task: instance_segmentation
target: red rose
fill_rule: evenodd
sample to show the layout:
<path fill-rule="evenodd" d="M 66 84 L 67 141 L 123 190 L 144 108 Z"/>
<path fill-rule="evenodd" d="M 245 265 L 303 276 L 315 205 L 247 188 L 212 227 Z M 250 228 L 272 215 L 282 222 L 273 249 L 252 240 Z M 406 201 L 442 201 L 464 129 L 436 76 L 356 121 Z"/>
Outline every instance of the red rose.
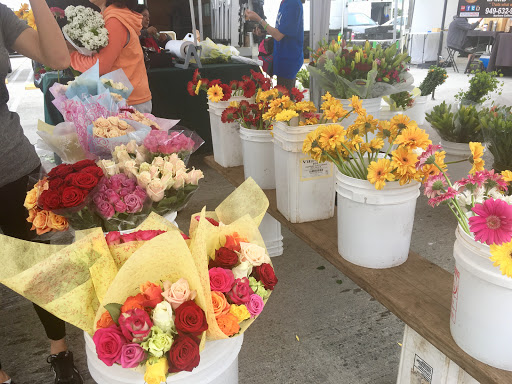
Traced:
<path fill-rule="evenodd" d="M 252 274 L 256 280 L 261 281 L 266 289 L 273 290 L 278 281 L 276 276 L 274 270 L 270 264 L 266 263 L 253 268 Z"/>
<path fill-rule="evenodd" d="M 221 247 L 220 249 L 216 250 L 215 255 L 215 260 L 211 260 L 209 264 L 209 269 L 211 268 L 218 267 L 222 268 L 231 269 L 238 263 L 239 259 L 237 253 L 225 247 Z"/>
<path fill-rule="evenodd" d="M 64 181 L 62 178 L 56 178 L 49 180 L 49 189 L 52 190 L 57 190 L 63 185 Z"/>
<path fill-rule="evenodd" d="M 61 198 L 62 206 L 66 208 L 79 206 L 85 200 L 85 195 L 84 191 L 78 188 L 71 186 L 72 187 L 67 187 L 63 189 Z"/>
<path fill-rule="evenodd" d="M 56 177 L 63 178 L 72 172 L 73 172 L 73 168 L 72 165 L 66 164 L 61 164 L 51 170 L 48 174 L 49 179 L 55 178 Z"/>
<path fill-rule="evenodd" d="M 60 195 L 58 191 L 50 190 L 44 190 L 39 198 L 39 203 L 38 205 L 42 207 L 44 210 L 51 211 L 57 209 L 61 207 L 61 200 Z"/>
<path fill-rule="evenodd" d="M 79 172 L 84 173 L 89 173 L 95 176 L 99 179 L 101 179 L 104 175 L 104 174 L 101 168 L 95 165 L 84 168 Z"/>
<path fill-rule="evenodd" d="M 76 177 L 77 173 L 69 173 L 71 174 L 66 175 L 64 179 L 64 183 L 62 183 L 66 186 L 71 186 L 73 183 L 74 178 Z"/>
<path fill-rule="evenodd" d="M 200 361 L 199 346 L 199 341 L 197 338 L 186 335 L 180 335 L 175 338 L 173 343 L 169 352 L 169 373 L 174 373 L 182 371 L 191 371 L 198 366 Z"/>
<path fill-rule="evenodd" d="M 175 311 L 175 325 L 178 332 L 199 336 L 200 334 L 208 329 L 208 325 L 204 311 L 192 300 L 184 303 L 179 306 Z"/>
<path fill-rule="evenodd" d="M 75 171 L 79 171 L 87 167 L 91 166 L 95 166 L 95 162 L 91 160 L 82 160 L 72 164 L 72 166 Z"/>
<path fill-rule="evenodd" d="M 71 185 L 80 188 L 88 190 L 90 190 L 96 186 L 98 182 L 98 178 L 92 174 L 84 172 L 84 173 L 80 172 L 73 175 L 75 176 L 71 181 Z"/>

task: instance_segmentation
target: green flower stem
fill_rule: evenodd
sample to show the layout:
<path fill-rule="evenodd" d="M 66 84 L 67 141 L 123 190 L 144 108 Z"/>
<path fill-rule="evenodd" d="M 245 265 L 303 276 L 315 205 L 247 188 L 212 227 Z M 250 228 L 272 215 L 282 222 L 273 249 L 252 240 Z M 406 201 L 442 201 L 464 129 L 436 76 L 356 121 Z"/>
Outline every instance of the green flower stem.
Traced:
<path fill-rule="evenodd" d="M 355 161 L 353 165 L 350 161 L 349 163 L 352 168 L 356 168 L 360 176 L 360 179 L 362 176 L 362 179 L 366 179 L 365 173 L 363 169 L 364 168 L 361 168 L 359 162 Z M 349 157 L 351 157 L 356 160 L 354 154 L 348 148 L 344 143 L 341 143 L 344 148 L 346 149 L 349 154 Z M 336 150 L 338 154 L 340 161 L 343 161 L 341 155 L 338 150 Z M 358 155 L 358 157 L 361 157 L 359 152 L 355 151 Z M 364 160 L 362 163 L 364 164 Z"/>
<path fill-rule="evenodd" d="M 343 161 L 339 162 L 332 156 L 328 153 L 328 152 L 324 151 L 323 152 L 337 167 L 340 172 L 344 174 L 354 178 L 358 178 L 346 165 Z"/>
<path fill-rule="evenodd" d="M 462 160 L 458 160 L 449 162 L 445 162 L 446 165 L 460 163 L 469 161 L 467 160 L 469 159 L 464 159 Z"/>

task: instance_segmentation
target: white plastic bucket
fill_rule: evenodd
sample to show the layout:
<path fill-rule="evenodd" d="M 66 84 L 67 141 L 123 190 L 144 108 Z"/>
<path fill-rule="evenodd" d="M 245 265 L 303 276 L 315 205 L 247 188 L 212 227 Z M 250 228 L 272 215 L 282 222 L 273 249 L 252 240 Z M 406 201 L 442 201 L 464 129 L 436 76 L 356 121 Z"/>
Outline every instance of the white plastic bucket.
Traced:
<path fill-rule="evenodd" d="M 200 364 L 191 372 L 182 372 L 168 377 L 166 383 L 181 384 L 238 384 L 238 357 L 243 341 L 243 335 L 232 338 L 221 340 L 206 342 L 205 347 L 200 356 Z M 84 332 L 88 369 L 93 379 L 99 384 L 144 384 L 143 371 L 132 369 L 124 369 L 119 365 L 107 366 L 97 357 L 95 344 L 90 336 Z"/>
<path fill-rule="evenodd" d="M 416 121 L 417 125 L 423 125 L 425 122 L 425 114 L 428 100 L 428 96 L 419 96 L 415 99 L 413 107 L 408 109 L 403 112 L 406 115 L 412 120 Z"/>
<path fill-rule="evenodd" d="M 512 328 L 509 323 L 512 318 L 512 278 L 502 275 L 498 267 L 494 267 L 489 258 L 491 254 L 488 246 L 475 240 L 458 227 L 456 233 L 456 240 L 454 246 L 455 267 L 450 326 L 451 333 L 458 346 L 471 356 L 491 366 L 505 370 L 512 371 Z"/>
<path fill-rule="evenodd" d="M 267 213 L 264 217 L 260 225 L 259 229 L 270 257 L 282 256 L 284 250 L 283 243 L 283 238 L 281 230 L 281 224 L 269 214 Z"/>
<path fill-rule="evenodd" d="M 408 257 L 413 226 L 416 202 L 419 192 L 420 183 L 415 182 L 401 187 L 398 182 L 388 182 L 382 190 L 376 190 L 374 185 L 368 181 L 349 177 L 336 170 L 336 190 L 338 195 L 337 206 L 338 234 L 338 251 L 343 258 L 352 263 L 360 266 L 379 269 L 397 266 L 405 262 Z"/>
<path fill-rule="evenodd" d="M 240 135 L 242 146 L 244 173 L 246 179 L 252 177 L 262 189 L 275 189 L 274 148 L 273 150 L 272 133 L 268 130 L 260 130 L 248 129 L 240 126 Z"/>
<path fill-rule="evenodd" d="M 440 144 L 442 145 L 443 149 L 446 153 L 445 162 L 450 162 L 454 161 L 467 160 L 471 155 L 471 151 L 468 143 L 459 143 L 441 140 Z M 469 161 L 459 163 L 451 164 L 447 165 L 448 169 L 448 173 L 452 181 L 456 181 L 461 179 L 467 177 L 470 170 L 471 170 L 472 166 Z"/>
<path fill-rule="evenodd" d="M 276 122 L 273 129 L 274 139 L 274 152 L 277 207 L 287 220 L 293 223 L 299 223 L 327 219 L 334 215 L 334 168 L 332 162 L 318 163 L 309 156 L 302 152 L 303 143 L 308 133 L 316 129 L 318 125 L 290 127 L 281 122 Z"/>
<path fill-rule="evenodd" d="M 376 119 L 380 119 L 381 103 L 382 99 L 380 96 L 379 98 L 365 99 L 362 100 L 362 108 L 366 109 L 366 113 L 373 116 Z M 340 123 L 340 124 L 344 126 L 352 125 L 355 121 L 357 117 L 357 113 L 353 113 Z M 349 110 L 351 109 L 350 104 L 350 99 L 339 99 L 342 103 L 344 109 Z"/>
<path fill-rule="evenodd" d="M 392 111 L 388 109 L 390 107 L 381 109 L 379 119 L 381 120 L 385 120 L 389 121 L 390 120 L 396 115 L 402 113 L 399 111 Z"/>

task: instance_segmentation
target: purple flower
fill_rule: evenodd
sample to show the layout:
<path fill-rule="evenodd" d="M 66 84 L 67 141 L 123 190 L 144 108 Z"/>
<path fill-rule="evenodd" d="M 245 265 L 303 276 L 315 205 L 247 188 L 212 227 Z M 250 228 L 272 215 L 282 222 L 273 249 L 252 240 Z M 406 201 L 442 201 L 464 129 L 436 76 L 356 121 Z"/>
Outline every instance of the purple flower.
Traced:
<path fill-rule="evenodd" d="M 119 196 L 123 197 L 123 198 L 127 195 L 134 192 L 134 188 L 132 189 L 128 187 L 123 187 L 119 192 Z"/>
<path fill-rule="evenodd" d="M 115 212 L 114 208 L 111 204 L 106 201 L 101 201 L 96 205 L 99 213 L 102 216 L 106 219 L 110 219 L 114 216 Z"/>
<path fill-rule="evenodd" d="M 103 192 L 99 192 L 95 194 L 93 198 L 93 202 L 97 205 L 101 204 L 100 203 L 100 202 L 104 202 L 108 200 L 106 194 Z"/>
<path fill-rule="evenodd" d="M 145 352 L 139 344 L 135 343 L 129 343 L 131 344 L 126 344 L 122 346 L 121 351 L 120 360 L 119 358 L 120 363 L 123 368 L 134 368 L 138 366 L 140 362 L 144 360 L 146 356 L 145 357 Z"/>
<path fill-rule="evenodd" d="M 121 200 L 118 200 L 114 205 L 115 211 L 119 213 L 124 213 L 127 209 L 127 207 L 125 203 Z"/>
<path fill-rule="evenodd" d="M 113 189 L 109 189 L 104 192 L 106 199 L 110 204 L 114 204 L 121 200 L 118 194 Z"/>
<path fill-rule="evenodd" d="M 130 193 L 134 191 L 137 185 L 135 180 L 134 180 L 127 177 L 126 178 L 123 182 L 122 180 L 122 186 L 130 191 Z"/>
<path fill-rule="evenodd" d="M 146 199 L 147 195 L 146 191 L 142 188 L 138 186 L 137 186 L 134 191 L 133 193 L 136 195 L 143 201 Z"/>
<path fill-rule="evenodd" d="M 108 181 L 110 188 L 117 192 L 119 192 L 122 187 L 122 183 L 124 182 L 127 177 L 126 175 L 122 174 L 117 174 L 112 176 L 111 176 L 109 180 Z"/>
<path fill-rule="evenodd" d="M 139 212 L 142 210 L 143 204 L 143 200 L 138 196 L 134 193 L 130 194 L 129 194 L 124 197 L 124 203 L 126 204 L 128 213 L 134 213 Z"/>

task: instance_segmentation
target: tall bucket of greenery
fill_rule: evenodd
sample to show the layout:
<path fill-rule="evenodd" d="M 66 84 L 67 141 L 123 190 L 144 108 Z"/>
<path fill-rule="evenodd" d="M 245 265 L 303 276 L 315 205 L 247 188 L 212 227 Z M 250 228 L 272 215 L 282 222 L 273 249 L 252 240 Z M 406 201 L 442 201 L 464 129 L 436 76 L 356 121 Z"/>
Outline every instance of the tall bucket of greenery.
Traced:
<path fill-rule="evenodd" d="M 394 45 L 384 49 L 378 44 L 374 49 L 368 41 L 361 47 L 351 45 L 343 40 L 340 44 L 334 41 L 328 44 L 320 44 L 319 48 L 313 53 L 308 69 L 320 88 L 328 92 L 336 98 L 340 99 L 345 109 L 349 109 L 350 99 L 355 96 L 362 100 L 362 106 L 368 114 L 377 119 L 380 115 L 381 102 L 382 96 L 396 93 L 413 89 L 413 78 L 407 70 L 407 64 L 410 60 L 410 56 L 406 53 L 400 53 Z M 354 123 L 358 115 L 350 115 L 346 120 L 344 124 L 348 126 Z"/>
<path fill-rule="evenodd" d="M 331 125 L 323 129 L 318 129 L 308 135 L 303 148 L 304 152 L 321 161 L 331 161 L 337 166 L 336 184 L 338 211 L 338 250 L 342 258 L 355 264 L 370 268 L 388 268 L 401 264 L 407 260 L 414 219 L 416 200 L 419 195 L 420 184 L 416 181 L 424 175 L 417 171 L 415 166 L 418 159 L 416 152 L 424 150 L 430 143 L 427 134 L 405 115 L 397 115 L 390 121 L 379 121 L 370 119 L 362 109 L 362 103 L 354 103 L 355 109 L 368 123 L 359 127 L 346 129 L 339 125 Z M 380 152 L 384 146 L 384 139 L 389 143 L 387 151 L 384 155 Z M 369 235 L 374 240 L 368 241 Z M 375 138 L 369 139 L 371 133 Z"/>
<path fill-rule="evenodd" d="M 473 165 L 469 175 L 455 182 L 448 178 L 442 152 L 442 146 L 430 146 L 423 157 L 426 167 L 433 167 L 425 179 L 425 192 L 430 206 L 447 205 L 457 218 L 458 225 L 454 247 L 455 267 L 451 310 L 450 329 L 455 342 L 466 352 L 473 357 L 485 363 L 498 368 L 512 371 L 512 330 L 509 326 L 497 327 L 496 321 L 512 317 L 512 260 L 510 256 L 512 252 L 512 197 L 506 194 L 512 180 L 508 173 L 501 174 L 484 169 L 484 163 L 481 157 L 483 146 L 479 143 L 473 143 L 481 148 L 473 159 Z"/>
<path fill-rule="evenodd" d="M 488 143 L 488 148 L 494 158 L 493 167 L 496 171 L 500 172 L 508 170 L 512 170 L 512 118 L 511 107 L 501 106 L 482 110 L 480 114 L 480 121 L 482 126 L 483 136 L 486 143 Z"/>

